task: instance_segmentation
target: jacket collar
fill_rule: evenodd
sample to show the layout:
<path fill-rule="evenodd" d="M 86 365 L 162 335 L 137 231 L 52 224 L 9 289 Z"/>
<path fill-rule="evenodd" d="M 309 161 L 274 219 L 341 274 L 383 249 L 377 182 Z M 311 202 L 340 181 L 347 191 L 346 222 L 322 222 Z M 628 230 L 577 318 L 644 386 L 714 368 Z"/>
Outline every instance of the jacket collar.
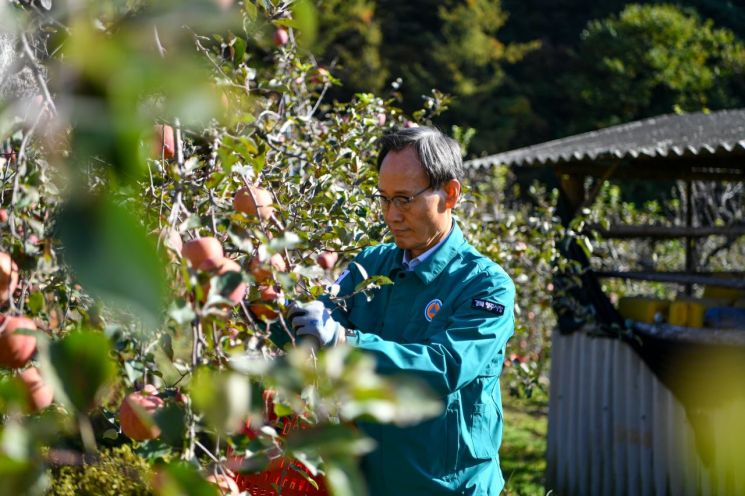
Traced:
<path fill-rule="evenodd" d="M 424 284 L 428 284 L 438 276 L 450 262 L 459 252 L 465 241 L 463 234 L 454 218 L 453 220 L 453 228 L 444 242 L 430 255 L 421 263 L 414 268 L 412 272 L 416 274 Z M 400 262 L 403 257 L 403 249 L 397 258 Z"/>

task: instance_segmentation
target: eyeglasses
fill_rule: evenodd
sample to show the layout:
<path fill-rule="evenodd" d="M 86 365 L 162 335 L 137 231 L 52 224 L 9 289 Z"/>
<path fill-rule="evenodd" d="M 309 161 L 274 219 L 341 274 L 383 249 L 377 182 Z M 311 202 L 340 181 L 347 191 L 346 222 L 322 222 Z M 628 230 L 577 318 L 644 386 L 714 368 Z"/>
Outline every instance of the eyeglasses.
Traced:
<path fill-rule="evenodd" d="M 374 200 L 378 201 L 381 209 L 386 210 L 390 207 L 392 202 L 398 210 L 405 211 L 410 208 L 412 202 L 420 195 L 431 188 L 431 186 L 427 186 L 427 187 L 416 193 L 408 197 L 399 195 L 389 198 L 380 194 L 376 194 L 372 196 Z"/>

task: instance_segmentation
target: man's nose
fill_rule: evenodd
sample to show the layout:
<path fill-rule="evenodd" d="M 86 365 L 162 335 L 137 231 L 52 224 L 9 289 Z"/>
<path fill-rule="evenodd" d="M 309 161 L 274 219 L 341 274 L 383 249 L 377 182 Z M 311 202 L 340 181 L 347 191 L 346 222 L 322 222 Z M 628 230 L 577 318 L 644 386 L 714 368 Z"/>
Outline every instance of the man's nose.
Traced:
<path fill-rule="evenodd" d="M 394 222 L 399 222 L 403 220 L 403 214 L 401 210 L 392 202 L 387 208 L 385 212 L 384 211 L 384 216 L 386 223 L 390 224 Z"/>

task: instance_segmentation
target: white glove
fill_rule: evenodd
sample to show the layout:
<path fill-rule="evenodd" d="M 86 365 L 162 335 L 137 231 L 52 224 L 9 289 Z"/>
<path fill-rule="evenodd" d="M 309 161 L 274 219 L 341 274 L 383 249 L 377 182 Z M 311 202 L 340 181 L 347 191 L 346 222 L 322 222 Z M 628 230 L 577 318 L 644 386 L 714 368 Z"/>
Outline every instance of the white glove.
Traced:
<path fill-rule="evenodd" d="M 344 333 L 344 328 L 332 318 L 331 313 L 321 301 L 313 301 L 304 304 L 295 303 L 290 306 L 289 313 L 289 318 L 292 326 L 295 331 L 297 336 L 311 336 L 317 339 L 321 345 L 326 346 L 334 342 L 338 333 Z"/>

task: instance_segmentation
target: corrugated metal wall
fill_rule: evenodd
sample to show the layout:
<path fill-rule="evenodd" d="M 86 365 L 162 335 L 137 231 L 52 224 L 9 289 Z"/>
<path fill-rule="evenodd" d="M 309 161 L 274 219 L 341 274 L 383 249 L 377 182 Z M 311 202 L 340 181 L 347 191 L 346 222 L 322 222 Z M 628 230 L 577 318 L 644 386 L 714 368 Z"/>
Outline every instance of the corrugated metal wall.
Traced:
<path fill-rule="evenodd" d="M 628 345 L 616 339 L 590 337 L 580 332 L 561 336 L 557 331 L 553 337 L 552 363 L 550 387 L 547 459 L 547 489 L 560 496 L 607 495 L 745 495 L 745 459 L 739 459 L 741 448 L 733 448 L 733 444 L 743 432 L 732 433 L 731 425 L 745 425 L 742 405 L 732 405 L 710 416 L 713 451 L 707 458 L 708 464 L 704 464 L 697 452 L 695 435 L 682 406 Z"/>

